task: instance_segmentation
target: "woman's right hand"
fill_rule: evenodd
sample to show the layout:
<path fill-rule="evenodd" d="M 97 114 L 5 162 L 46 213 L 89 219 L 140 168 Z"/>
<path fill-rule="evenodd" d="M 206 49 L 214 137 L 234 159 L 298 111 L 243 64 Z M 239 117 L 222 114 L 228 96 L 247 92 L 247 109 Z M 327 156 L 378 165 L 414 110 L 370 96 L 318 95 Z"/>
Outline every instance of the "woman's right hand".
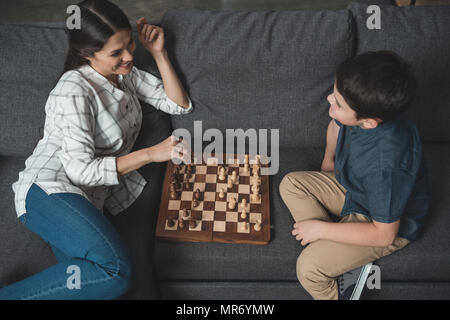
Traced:
<path fill-rule="evenodd" d="M 185 162 L 186 163 L 190 163 L 191 154 L 188 145 L 180 139 L 172 135 L 165 140 L 158 144 L 148 148 L 149 157 L 152 162 L 163 162 L 171 160 L 177 163 Z"/>

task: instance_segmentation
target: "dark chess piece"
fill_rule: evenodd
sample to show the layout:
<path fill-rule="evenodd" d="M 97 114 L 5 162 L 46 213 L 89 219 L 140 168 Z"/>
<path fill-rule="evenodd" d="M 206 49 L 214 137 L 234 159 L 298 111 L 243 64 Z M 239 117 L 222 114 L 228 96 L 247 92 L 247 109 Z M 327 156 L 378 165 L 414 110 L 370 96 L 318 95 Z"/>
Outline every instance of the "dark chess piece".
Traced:
<path fill-rule="evenodd" d="M 196 200 L 200 200 L 201 198 L 201 194 L 199 189 L 198 188 L 195 190 L 194 197 Z"/>
<path fill-rule="evenodd" d="M 190 220 L 189 223 L 190 228 L 193 229 L 197 226 L 197 222 L 194 220 Z"/>
<path fill-rule="evenodd" d="M 174 220 L 172 219 L 168 219 L 167 223 L 168 227 L 172 228 L 175 224 Z"/>

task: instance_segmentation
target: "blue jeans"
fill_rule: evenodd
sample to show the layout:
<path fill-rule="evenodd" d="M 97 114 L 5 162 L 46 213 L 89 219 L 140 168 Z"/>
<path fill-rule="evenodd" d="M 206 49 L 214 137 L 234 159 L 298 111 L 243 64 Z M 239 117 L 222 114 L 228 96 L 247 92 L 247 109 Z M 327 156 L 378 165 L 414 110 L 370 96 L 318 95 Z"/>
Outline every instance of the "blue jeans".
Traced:
<path fill-rule="evenodd" d="M 40 236 L 43 240 L 49 243 L 57 259 L 58 263 L 32 276 L 0 289 L 0 299 L 113 299 L 123 294 L 129 286 L 131 273 L 131 264 L 128 252 L 112 225 L 101 212 L 83 196 L 73 193 L 57 193 L 49 195 L 34 183 L 30 188 L 26 200 L 27 213 L 19 217 L 20 221 L 29 229 Z"/>

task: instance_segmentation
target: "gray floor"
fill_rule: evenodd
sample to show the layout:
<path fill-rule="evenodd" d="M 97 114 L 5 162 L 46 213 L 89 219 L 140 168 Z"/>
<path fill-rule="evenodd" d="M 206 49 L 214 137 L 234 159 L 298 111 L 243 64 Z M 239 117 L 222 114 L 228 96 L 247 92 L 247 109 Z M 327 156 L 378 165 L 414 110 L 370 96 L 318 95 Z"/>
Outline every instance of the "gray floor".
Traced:
<path fill-rule="evenodd" d="M 118 5 L 127 15 L 131 19 L 135 20 L 143 16 L 150 20 L 160 20 L 164 13 L 169 9 L 192 9 L 215 10 L 319 10 L 323 9 L 334 10 L 344 9 L 348 4 L 357 0 L 110 0 Z M 64 21 L 68 16 L 66 10 L 69 5 L 79 3 L 79 0 L 1 0 L 0 19 L 0 23 L 17 22 L 43 22 Z M 366 2 L 371 4 L 386 3 L 393 3 L 393 1 L 387 0 L 356 1 L 358 2 Z"/>

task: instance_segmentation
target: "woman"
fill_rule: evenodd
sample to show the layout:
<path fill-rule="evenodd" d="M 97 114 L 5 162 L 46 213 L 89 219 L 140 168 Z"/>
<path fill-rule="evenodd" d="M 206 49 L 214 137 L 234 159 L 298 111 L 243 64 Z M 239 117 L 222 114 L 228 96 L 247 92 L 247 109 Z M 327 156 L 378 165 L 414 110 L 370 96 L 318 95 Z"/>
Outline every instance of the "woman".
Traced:
<path fill-rule="evenodd" d="M 187 153 L 172 135 L 159 144 L 130 153 L 141 126 L 142 113 L 138 98 L 165 112 L 172 114 L 184 114 L 192 111 L 192 104 L 173 69 L 164 46 L 164 33 L 162 28 L 147 24 L 144 17 L 136 21 L 139 39 L 156 61 L 163 81 L 133 66 L 133 55 L 135 44 L 128 18 L 116 5 L 104 0 L 87 0 L 78 4 L 81 15 L 81 29 L 69 30 L 69 48 L 63 73 L 47 100 L 44 136 L 37 145 L 33 153 L 25 162 L 25 169 L 19 173 L 19 180 L 13 184 L 16 209 L 20 221 L 29 229 L 38 234 L 50 245 L 56 256 L 58 263 L 28 278 L 0 289 L 0 299 L 111 299 L 121 296 L 129 286 L 131 267 L 129 255 L 115 230 L 101 212 L 104 205 L 112 214 L 117 214 L 132 204 L 147 183 L 136 170 L 151 162 L 163 162 L 175 158 L 187 161 Z"/>

